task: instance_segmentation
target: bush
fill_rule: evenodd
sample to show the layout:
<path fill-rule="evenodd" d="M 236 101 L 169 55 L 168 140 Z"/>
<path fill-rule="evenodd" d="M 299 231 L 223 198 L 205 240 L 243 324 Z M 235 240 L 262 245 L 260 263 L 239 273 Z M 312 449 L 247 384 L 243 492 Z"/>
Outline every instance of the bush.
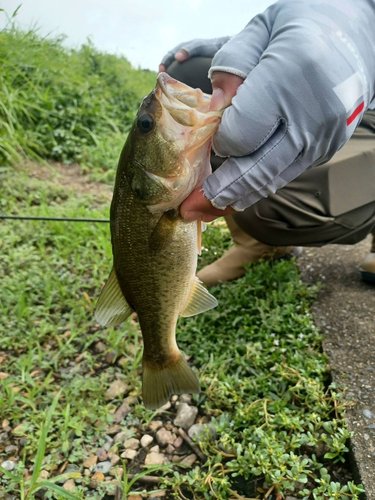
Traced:
<path fill-rule="evenodd" d="M 152 89 L 157 74 L 147 70 L 135 70 L 125 57 L 102 53 L 95 48 L 90 40 L 78 50 L 68 49 L 63 46 L 64 37 L 46 38 L 38 34 L 37 30 L 23 31 L 13 24 L 0 32 L 0 62 L 2 69 L 0 76 L 0 164 L 15 164 L 24 156 L 38 157 L 70 163 L 84 161 L 89 164 L 98 159 L 100 168 L 105 167 L 107 161 L 112 161 L 119 155 L 119 149 L 109 151 L 104 145 L 110 136 L 109 143 L 120 147 L 132 122 L 136 108 L 141 100 Z"/>

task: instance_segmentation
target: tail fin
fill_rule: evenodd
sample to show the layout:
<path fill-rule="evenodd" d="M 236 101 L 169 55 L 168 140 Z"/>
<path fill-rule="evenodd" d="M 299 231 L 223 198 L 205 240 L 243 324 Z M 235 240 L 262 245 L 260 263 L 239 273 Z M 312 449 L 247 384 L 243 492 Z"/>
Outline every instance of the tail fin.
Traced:
<path fill-rule="evenodd" d="M 173 360 L 169 365 L 157 368 L 143 359 L 143 401 L 146 408 L 153 409 L 157 409 L 164 405 L 169 399 L 172 394 L 195 393 L 200 393 L 200 383 L 180 352 L 177 361 Z"/>

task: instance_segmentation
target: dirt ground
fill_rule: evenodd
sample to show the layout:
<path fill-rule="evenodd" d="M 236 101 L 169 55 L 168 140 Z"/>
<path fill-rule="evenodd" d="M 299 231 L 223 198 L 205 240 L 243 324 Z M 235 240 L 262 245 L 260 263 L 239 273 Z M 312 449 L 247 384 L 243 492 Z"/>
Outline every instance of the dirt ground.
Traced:
<path fill-rule="evenodd" d="M 349 429 L 355 433 L 351 443 L 354 460 L 354 466 L 366 491 L 367 500 L 375 500 L 375 287 L 364 283 L 360 279 L 358 268 L 369 250 L 371 238 L 354 246 L 333 245 L 322 248 L 306 248 L 298 262 L 304 281 L 311 283 L 321 282 L 323 287 L 313 308 L 313 313 L 317 325 L 325 335 L 324 348 L 329 357 L 333 380 L 346 388 L 346 398 L 355 404 L 346 412 Z"/>

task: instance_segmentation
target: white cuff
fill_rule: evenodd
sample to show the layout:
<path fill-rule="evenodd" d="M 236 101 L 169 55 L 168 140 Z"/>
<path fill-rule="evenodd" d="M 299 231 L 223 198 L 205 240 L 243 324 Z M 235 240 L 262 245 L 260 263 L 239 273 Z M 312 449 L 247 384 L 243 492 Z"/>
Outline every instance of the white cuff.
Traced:
<path fill-rule="evenodd" d="M 213 66 L 215 67 L 211 67 L 208 73 L 208 78 L 211 79 L 212 73 L 216 71 L 219 71 L 233 74 L 245 79 L 247 78 L 247 74 L 237 69 L 231 67 L 223 66 Z"/>

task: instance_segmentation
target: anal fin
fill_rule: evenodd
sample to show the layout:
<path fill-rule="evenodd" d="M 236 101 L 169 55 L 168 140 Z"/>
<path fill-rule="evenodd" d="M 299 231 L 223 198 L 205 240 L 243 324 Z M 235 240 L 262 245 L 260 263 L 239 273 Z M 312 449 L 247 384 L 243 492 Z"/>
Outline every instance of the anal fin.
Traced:
<path fill-rule="evenodd" d="M 95 310 L 95 318 L 98 323 L 103 326 L 115 326 L 126 320 L 133 312 L 122 293 L 116 274 L 114 267 L 110 274 L 109 278 L 100 295 Z"/>
<path fill-rule="evenodd" d="M 185 317 L 189 317 L 210 310 L 218 305 L 216 298 L 211 295 L 208 291 L 202 284 L 200 280 L 196 277 L 194 281 L 190 295 L 188 300 L 185 306 L 181 312 L 180 311 L 180 316 Z"/>

